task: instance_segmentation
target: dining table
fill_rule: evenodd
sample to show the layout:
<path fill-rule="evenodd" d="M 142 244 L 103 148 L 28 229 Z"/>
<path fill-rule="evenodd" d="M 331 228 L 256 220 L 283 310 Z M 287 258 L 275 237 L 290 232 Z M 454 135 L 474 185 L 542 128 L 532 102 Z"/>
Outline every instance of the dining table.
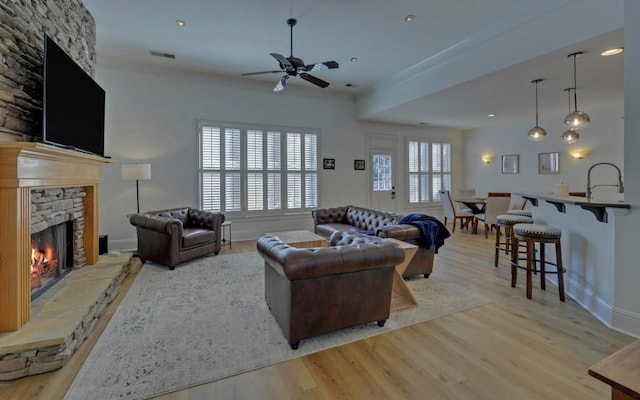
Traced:
<path fill-rule="evenodd" d="M 476 196 L 470 198 L 464 198 L 456 199 L 455 201 L 464 205 L 474 214 L 479 214 L 485 212 L 486 202 L 486 197 Z"/>

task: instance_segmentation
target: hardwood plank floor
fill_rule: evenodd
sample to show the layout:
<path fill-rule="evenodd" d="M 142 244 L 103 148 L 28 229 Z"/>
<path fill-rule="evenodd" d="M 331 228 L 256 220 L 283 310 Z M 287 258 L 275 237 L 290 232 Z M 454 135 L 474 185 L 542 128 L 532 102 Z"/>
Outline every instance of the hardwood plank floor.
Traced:
<path fill-rule="evenodd" d="M 555 286 L 548 284 L 546 291 L 541 291 L 537 280 L 531 301 L 525 298 L 522 273 L 517 288 L 510 288 L 510 274 L 507 257 L 501 254 L 499 269 L 493 266 L 493 238 L 457 229 L 436 257 L 436 264 L 431 278 L 456 284 L 463 290 L 471 290 L 492 299 L 492 303 L 349 344 L 224 379 L 155 397 L 162 400 L 223 399 L 391 399 L 605 399 L 610 397 L 610 387 L 590 376 L 586 370 L 594 363 L 632 342 L 633 338 L 608 328 L 570 298 L 561 304 Z M 67 365 L 56 372 L 0 384 L 0 399 L 61 399 L 135 277 L 131 275 L 125 282 L 123 290 L 93 333 Z M 233 249 L 224 246 L 222 253 L 251 251 L 255 250 L 255 241 L 233 242 Z"/>

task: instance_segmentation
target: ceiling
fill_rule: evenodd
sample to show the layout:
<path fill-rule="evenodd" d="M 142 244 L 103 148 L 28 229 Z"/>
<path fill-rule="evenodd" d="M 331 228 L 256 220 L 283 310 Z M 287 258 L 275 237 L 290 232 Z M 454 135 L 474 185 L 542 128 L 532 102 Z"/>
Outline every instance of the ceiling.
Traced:
<path fill-rule="evenodd" d="M 279 69 L 270 52 L 290 56 L 290 32 L 286 20 L 292 17 L 298 20 L 293 32 L 293 54 L 308 63 L 336 60 L 341 68 L 311 73 L 332 84 L 324 90 L 300 79 L 290 79 L 285 91 L 292 90 L 311 96 L 321 95 L 321 91 L 354 96 L 360 119 L 408 124 L 420 124 L 468 129 L 524 118 L 535 119 L 535 88 L 532 79 L 543 78 L 538 88 L 541 119 L 547 114 L 567 114 L 569 106 L 565 88 L 573 86 L 573 60 L 566 55 L 580 50 L 586 53 L 577 59 L 578 107 L 585 112 L 602 104 L 623 102 L 623 56 L 603 57 L 599 53 L 608 48 L 623 45 L 623 0 L 394 0 L 184 0 L 83 0 L 96 22 L 98 63 L 104 59 L 120 59 L 133 62 L 214 74 L 261 85 L 270 92 L 282 74 L 241 77 L 241 73 Z M 174 59 L 152 56 L 151 51 L 176 55 Z M 407 15 L 415 15 L 413 22 L 404 22 Z M 178 27 L 176 20 L 185 20 L 186 26 Z M 498 117 L 488 118 L 487 113 L 496 113 Z"/>

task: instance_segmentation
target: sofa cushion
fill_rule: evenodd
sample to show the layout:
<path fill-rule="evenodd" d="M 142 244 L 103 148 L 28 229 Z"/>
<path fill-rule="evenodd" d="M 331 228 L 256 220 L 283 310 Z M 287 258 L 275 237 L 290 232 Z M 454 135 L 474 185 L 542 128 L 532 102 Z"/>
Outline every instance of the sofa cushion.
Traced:
<path fill-rule="evenodd" d="M 202 229 L 184 229 L 183 233 L 182 244 L 183 248 L 186 248 L 199 245 L 207 242 L 211 242 L 215 241 L 215 231 L 208 230 Z"/>
<path fill-rule="evenodd" d="M 325 237 L 330 238 L 333 233 L 337 231 L 355 232 L 359 232 L 359 229 L 351 225 L 339 223 L 326 223 L 328 224 L 316 225 L 316 233 Z"/>

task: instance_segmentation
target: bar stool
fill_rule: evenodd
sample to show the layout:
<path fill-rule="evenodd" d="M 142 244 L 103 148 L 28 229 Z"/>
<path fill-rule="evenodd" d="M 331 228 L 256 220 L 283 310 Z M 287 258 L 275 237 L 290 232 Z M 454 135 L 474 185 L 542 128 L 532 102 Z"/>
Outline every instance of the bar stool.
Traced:
<path fill-rule="evenodd" d="M 532 273 L 536 272 L 540 272 L 541 286 L 542 291 L 546 289 L 546 284 L 545 275 L 549 273 L 557 274 L 559 297 L 561 302 L 565 301 L 563 274 L 566 270 L 562 267 L 561 242 L 561 230 L 556 228 L 541 224 L 527 223 L 513 225 L 513 237 L 512 244 L 513 248 L 518 248 L 520 240 L 526 243 L 526 267 L 519 264 L 520 259 L 512 252 L 511 269 L 512 279 L 511 286 L 516 288 L 517 274 L 517 268 L 526 269 L 526 297 L 532 299 Z M 545 257 L 545 244 L 554 244 L 556 252 L 556 263 L 548 262 Z M 539 243 L 540 255 L 540 259 L 535 259 L 535 244 Z M 550 272 L 546 270 L 546 265 L 552 265 L 556 267 L 556 271 Z M 536 262 L 539 262 L 539 269 L 536 268 Z"/>
<path fill-rule="evenodd" d="M 498 268 L 499 258 L 499 253 L 502 249 L 507 256 L 513 248 L 517 249 L 519 247 L 512 247 L 512 236 L 513 238 L 512 229 L 513 225 L 520 223 L 534 223 L 533 219 L 529 217 L 521 215 L 501 214 L 496 217 L 497 222 L 495 248 L 495 255 L 494 266 Z M 504 231 L 505 242 L 500 241 L 502 227 Z"/>

